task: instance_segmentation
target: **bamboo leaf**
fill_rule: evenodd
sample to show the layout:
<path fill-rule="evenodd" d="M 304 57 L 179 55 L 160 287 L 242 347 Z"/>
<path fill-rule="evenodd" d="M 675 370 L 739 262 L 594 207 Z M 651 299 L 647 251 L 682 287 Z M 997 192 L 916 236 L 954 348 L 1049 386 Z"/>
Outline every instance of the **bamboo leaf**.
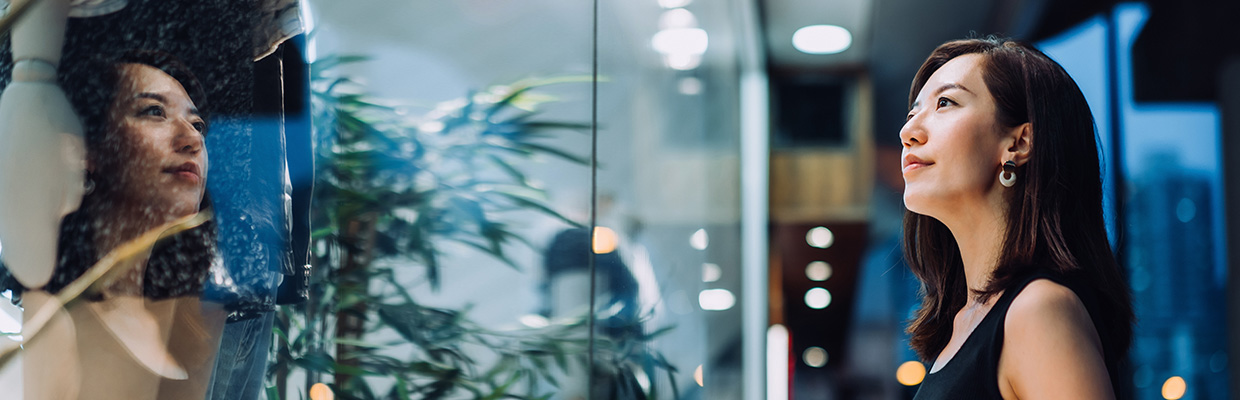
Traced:
<path fill-rule="evenodd" d="M 496 193 L 516 203 L 521 206 L 537 210 L 543 213 L 556 218 L 574 227 L 584 227 L 584 225 L 568 218 L 541 203 L 531 199 L 518 195 L 497 191 Z"/>
<path fill-rule="evenodd" d="M 521 143 L 518 147 L 523 149 L 530 150 L 536 153 L 546 153 L 577 164 L 586 165 L 590 164 L 590 158 L 588 157 L 576 155 L 560 149 L 544 145 L 525 142 L 527 143 Z"/>
<path fill-rule="evenodd" d="M 371 57 L 359 55 L 332 55 L 311 63 L 310 69 L 316 77 L 321 77 L 323 72 L 336 68 L 340 65 L 364 61 L 369 60 Z"/>

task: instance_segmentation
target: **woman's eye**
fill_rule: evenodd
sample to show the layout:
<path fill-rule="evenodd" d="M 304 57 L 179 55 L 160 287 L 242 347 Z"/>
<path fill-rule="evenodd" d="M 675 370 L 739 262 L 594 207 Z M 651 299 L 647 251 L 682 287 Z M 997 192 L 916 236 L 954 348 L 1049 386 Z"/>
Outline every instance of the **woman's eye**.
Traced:
<path fill-rule="evenodd" d="M 153 116 L 161 117 L 165 116 L 163 107 L 157 105 L 153 105 L 142 109 L 140 112 L 140 115 Z"/>
<path fill-rule="evenodd" d="M 953 104 L 955 103 L 951 100 L 945 97 L 942 97 L 938 99 L 937 107 L 940 108 L 948 106 Z"/>
<path fill-rule="evenodd" d="M 194 122 L 192 125 L 197 132 L 201 133 L 205 133 L 206 128 L 206 124 L 204 122 L 198 121 L 199 122 Z"/>

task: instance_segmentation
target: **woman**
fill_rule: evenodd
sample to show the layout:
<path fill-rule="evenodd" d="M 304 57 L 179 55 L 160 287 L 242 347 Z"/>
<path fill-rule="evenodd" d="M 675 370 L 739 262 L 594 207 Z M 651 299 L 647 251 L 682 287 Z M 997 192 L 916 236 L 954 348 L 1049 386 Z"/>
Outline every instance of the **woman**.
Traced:
<path fill-rule="evenodd" d="M 109 252 L 148 231 L 199 212 L 206 203 L 207 153 L 203 143 L 207 129 L 204 92 L 185 66 L 168 54 L 148 51 L 132 51 L 110 60 L 89 60 L 65 74 L 64 88 L 85 122 L 87 151 L 87 190 L 79 209 L 63 218 L 58 249 L 58 263 L 51 280 L 42 290 L 32 290 L 22 295 L 28 313 L 48 302 L 48 293 L 57 293 Z M 89 294 L 86 301 L 70 303 L 61 326 L 33 343 L 42 347 L 26 349 L 26 398 L 77 398 L 76 391 L 84 398 L 202 398 L 225 315 L 218 305 L 199 301 L 207 277 L 216 260 L 214 225 L 209 222 L 160 242 L 139 256 L 119 263 L 129 272 Z M 59 375 L 30 374 L 31 370 L 67 368 Z"/>
<path fill-rule="evenodd" d="M 1100 167 L 1092 117 L 1083 94 L 1062 67 L 1032 46 L 1000 38 L 956 40 L 937 47 L 917 72 L 910 93 L 910 111 L 901 133 L 906 208 L 903 244 L 908 265 L 922 282 L 923 302 L 909 328 L 912 348 L 933 364 L 918 393 L 916 399 L 1114 399 L 1121 386 L 1118 374 L 1130 343 L 1133 318 L 1128 290 L 1108 245 L 1102 213 Z"/>
<path fill-rule="evenodd" d="M 73 280 L 103 255 L 120 244 L 149 230 L 197 212 L 209 204 L 206 194 L 207 154 L 204 143 L 207 126 L 206 99 L 200 84 L 184 65 L 169 54 L 135 49 L 110 60 L 94 59 L 81 64 L 68 74 L 64 86 L 71 89 L 70 98 L 82 117 L 86 131 L 87 157 L 87 192 L 78 211 L 66 216 L 61 229 L 58 272 L 46 288 L 53 292 Z M 149 265 L 136 269 L 128 281 L 142 286 L 118 282 L 112 289 L 159 299 L 201 293 L 207 270 L 214 257 L 215 232 L 213 226 L 205 225 L 185 235 L 178 235 L 163 246 L 157 246 Z"/>

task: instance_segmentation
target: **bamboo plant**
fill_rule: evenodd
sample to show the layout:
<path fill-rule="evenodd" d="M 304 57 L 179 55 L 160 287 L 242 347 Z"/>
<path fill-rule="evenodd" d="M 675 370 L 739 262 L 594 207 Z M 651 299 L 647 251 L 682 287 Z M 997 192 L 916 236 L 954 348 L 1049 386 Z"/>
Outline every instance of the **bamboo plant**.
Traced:
<path fill-rule="evenodd" d="M 531 245 L 501 217 L 512 213 L 531 212 L 582 227 L 546 205 L 546 195 L 521 169 L 537 156 L 550 156 L 587 168 L 589 160 L 546 143 L 560 135 L 589 130 L 589 124 L 544 120 L 538 110 L 555 100 L 535 91 L 544 85 L 583 81 L 578 78 L 524 81 L 479 91 L 414 116 L 397 103 L 368 96 L 363 85 L 336 74 L 340 65 L 364 61 L 364 57 L 336 56 L 314 62 L 311 67 L 316 173 L 312 226 L 313 272 L 309 301 L 302 305 L 281 309 L 273 360 L 269 373 L 268 399 L 279 399 L 290 383 L 306 394 L 313 383 L 330 380 L 337 399 L 430 399 L 453 398 L 490 399 L 550 399 L 570 369 L 583 369 L 587 359 L 587 316 L 555 321 L 545 327 L 501 331 L 485 327 L 469 318 L 469 310 L 426 306 L 401 278 L 410 269 L 435 291 L 440 287 L 447 243 L 459 244 L 496 259 L 495 268 L 521 268 L 504 249 L 512 245 Z M 626 399 L 660 398 L 660 391 L 638 384 L 637 375 L 666 374 L 672 384 L 671 397 L 679 397 L 672 378 L 676 369 L 648 345 L 662 330 L 649 334 L 634 328 L 624 334 L 596 338 L 592 368 L 596 382 L 605 382 L 609 398 Z M 304 372 L 305 382 L 289 383 L 291 372 Z M 376 341 L 375 336 L 396 339 Z"/>

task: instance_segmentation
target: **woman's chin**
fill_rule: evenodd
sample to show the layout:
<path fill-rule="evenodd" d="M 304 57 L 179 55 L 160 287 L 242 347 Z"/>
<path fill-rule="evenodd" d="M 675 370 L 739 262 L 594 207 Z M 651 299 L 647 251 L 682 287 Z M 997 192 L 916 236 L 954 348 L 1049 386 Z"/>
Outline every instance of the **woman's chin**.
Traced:
<path fill-rule="evenodd" d="M 915 213 L 924 214 L 924 199 L 919 196 L 914 192 L 906 189 L 903 194 L 903 203 L 907 210 Z"/>
<path fill-rule="evenodd" d="M 904 204 L 907 210 L 914 213 L 929 216 L 933 216 L 935 207 L 933 207 L 934 202 L 909 190 L 904 193 Z"/>
<path fill-rule="evenodd" d="M 166 216 L 164 223 L 172 222 L 184 218 L 189 217 L 197 213 L 199 209 L 196 202 L 184 201 L 186 202 L 178 202 L 175 204 L 169 205 L 162 214 Z"/>

